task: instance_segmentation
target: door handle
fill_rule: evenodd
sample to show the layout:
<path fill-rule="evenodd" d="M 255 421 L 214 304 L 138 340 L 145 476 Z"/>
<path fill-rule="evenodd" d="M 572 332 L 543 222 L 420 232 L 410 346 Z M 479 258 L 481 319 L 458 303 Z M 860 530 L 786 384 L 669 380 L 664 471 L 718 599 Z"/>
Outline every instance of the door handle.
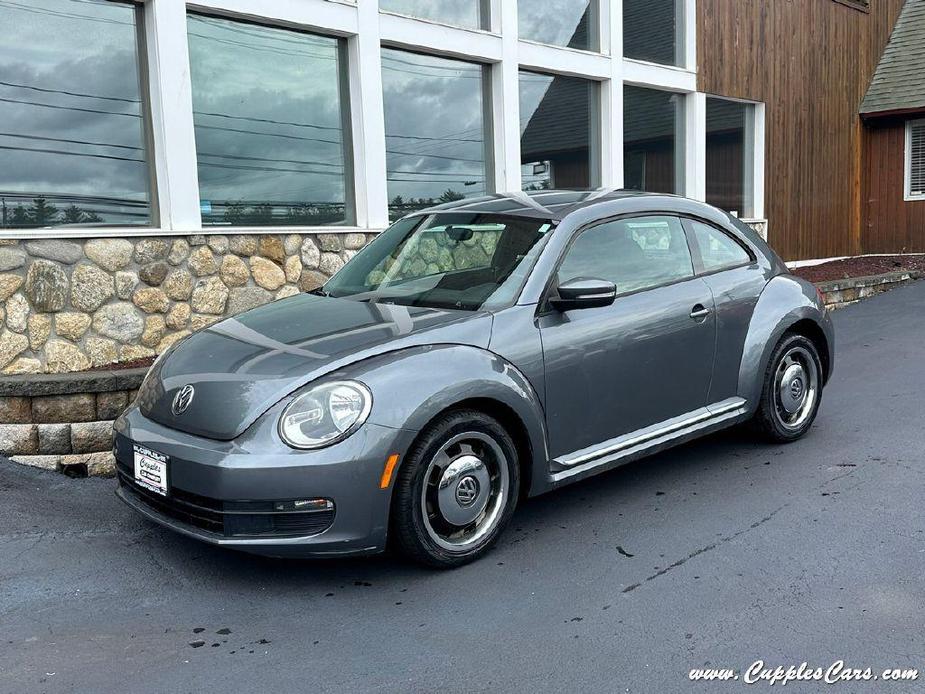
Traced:
<path fill-rule="evenodd" d="M 696 304 L 692 309 L 690 313 L 691 318 L 697 321 L 701 321 L 705 319 L 712 313 L 712 309 L 706 307 L 701 304 Z"/>

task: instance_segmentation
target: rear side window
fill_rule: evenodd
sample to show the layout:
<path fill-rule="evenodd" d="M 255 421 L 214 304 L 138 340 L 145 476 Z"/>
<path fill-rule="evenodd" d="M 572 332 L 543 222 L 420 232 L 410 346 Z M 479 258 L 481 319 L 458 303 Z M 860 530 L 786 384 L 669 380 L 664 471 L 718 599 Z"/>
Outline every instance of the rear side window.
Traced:
<path fill-rule="evenodd" d="M 613 281 L 621 295 L 688 278 L 694 275 L 691 257 L 680 219 L 668 216 L 651 216 L 616 220 L 598 225 L 582 232 L 569 249 L 559 270 L 558 279 L 560 284 L 576 278 L 593 278 Z"/>
<path fill-rule="evenodd" d="M 711 272 L 742 265 L 750 263 L 751 259 L 747 252 L 736 242 L 723 232 L 709 225 L 690 219 L 690 225 L 700 252 L 704 272 Z"/>

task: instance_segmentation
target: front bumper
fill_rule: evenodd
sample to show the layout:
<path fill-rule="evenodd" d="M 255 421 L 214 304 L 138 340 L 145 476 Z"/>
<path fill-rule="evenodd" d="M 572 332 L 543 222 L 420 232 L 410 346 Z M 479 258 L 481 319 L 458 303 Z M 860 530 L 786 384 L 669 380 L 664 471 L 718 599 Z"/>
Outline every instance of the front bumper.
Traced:
<path fill-rule="evenodd" d="M 142 515 L 177 532 L 208 543 L 273 556 L 339 556 L 375 553 L 385 548 L 392 488 L 381 489 L 379 484 L 385 462 L 392 453 L 402 457 L 414 438 L 414 432 L 367 423 L 346 440 L 324 449 L 305 451 L 291 449 L 279 440 L 275 425 L 279 414 L 275 407 L 233 442 L 213 440 L 170 429 L 143 416 L 134 405 L 116 421 L 114 447 L 120 484 L 116 495 Z M 169 457 L 168 470 L 169 495 L 164 498 L 133 483 L 133 444 L 139 444 Z M 329 500 L 333 508 L 320 508 L 304 514 L 273 514 L 274 502 L 306 499 Z"/>

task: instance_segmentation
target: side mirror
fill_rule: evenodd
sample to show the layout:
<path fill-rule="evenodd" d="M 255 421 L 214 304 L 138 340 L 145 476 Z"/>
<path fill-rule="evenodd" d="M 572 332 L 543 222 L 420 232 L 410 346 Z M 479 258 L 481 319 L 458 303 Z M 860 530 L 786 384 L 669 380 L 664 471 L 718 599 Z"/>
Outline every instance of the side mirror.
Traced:
<path fill-rule="evenodd" d="M 616 285 L 612 282 L 605 280 L 593 278 L 576 278 L 562 284 L 558 287 L 558 297 L 551 299 L 552 306 L 560 311 L 600 307 L 608 306 L 614 302 L 616 294 Z"/>

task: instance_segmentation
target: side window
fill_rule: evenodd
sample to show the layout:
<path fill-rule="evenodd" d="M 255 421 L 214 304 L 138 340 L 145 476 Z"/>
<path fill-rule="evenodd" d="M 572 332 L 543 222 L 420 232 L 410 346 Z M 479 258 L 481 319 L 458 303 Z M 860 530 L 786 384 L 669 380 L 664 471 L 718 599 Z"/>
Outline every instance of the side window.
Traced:
<path fill-rule="evenodd" d="M 700 253 L 705 273 L 749 263 L 751 259 L 747 252 L 736 242 L 724 233 L 709 225 L 691 219 L 690 224 L 693 230 Z"/>
<path fill-rule="evenodd" d="M 651 216 L 616 220 L 598 225 L 582 232 L 572 245 L 563 261 L 558 274 L 560 284 L 579 277 L 603 279 L 615 282 L 619 295 L 693 277 L 692 260 L 680 219 L 667 216 Z"/>

